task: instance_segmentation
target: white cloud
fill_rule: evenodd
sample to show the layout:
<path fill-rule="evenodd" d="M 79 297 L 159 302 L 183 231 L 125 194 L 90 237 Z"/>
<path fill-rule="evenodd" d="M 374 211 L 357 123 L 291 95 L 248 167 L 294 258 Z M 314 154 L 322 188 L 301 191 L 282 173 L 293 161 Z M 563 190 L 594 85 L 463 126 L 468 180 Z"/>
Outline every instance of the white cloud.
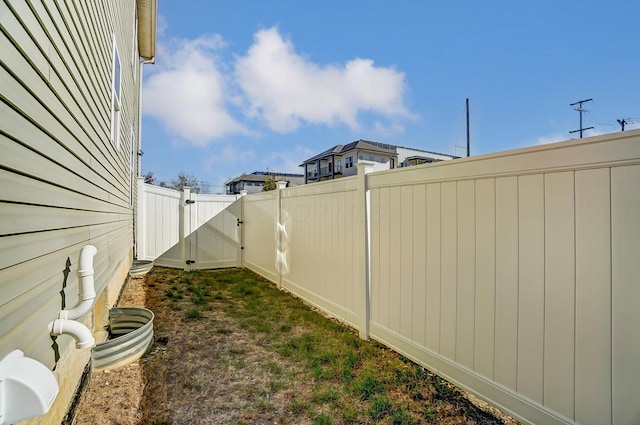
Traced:
<path fill-rule="evenodd" d="M 213 140 L 231 134 L 250 133 L 227 112 L 228 88 L 215 53 L 225 45 L 220 36 L 203 36 L 193 40 L 175 40 L 169 45 L 163 44 L 159 46 L 161 58 L 144 85 L 144 113 L 159 119 L 170 133 L 196 145 L 205 145 Z"/>
<path fill-rule="evenodd" d="M 401 117 L 407 118 L 411 116 L 403 104 L 403 96 L 405 88 L 405 75 L 392 68 L 376 67 L 371 59 L 356 58 L 343 65 L 332 65 L 322 66 L 311 62 L 296 52 L 290 40 L 285 40 L 276 28 L 258 31 L 254 36 L 254 43 L 245 55 L 236 60 L 236 78 L 248 101 L 248 116 L 263 118 L 272 130 L 283 133 L 291 132 L 297 129 L 303 122 L 330 125 L 341 123 L 353 128 L 359 128 L 358 117 L 359 112 L 372 112 L 391 120 Z"/>
<path fill-rule="evenodd" d="M 640 129 L 640 122 L 633 122 L 625 126 L 625 130 L 631 130 Z"/>
<path fill-rule="evenodd" d="M 253 163 L 256 157 L 255 151 L 251 149 L 238 149 L 236 146 L 228 145 L 223 147 L 220 151 L 209 156 L 205 162 L 206 170 L 210 170 L 213 167 L 225 169 L 235 168 L 239 165 Z"/>
<path fill-rule="evenodd" d="M 541 145 L 554 143 L 568 140 L 570 138 L 566 136 L 568 135 L 558 133 L 553 135 L 539 137 L 534 144 L 535 145 Z"/>
<path fill-rule="evenodd" d="M 272 171 L 277 172 L 286 173 L 303 174 L 303 169 L 299 165 L 306 159 L 312 157 L 319 152 L 307 148 L 299 146 L 292 150 L 290 149 L 276 152 L 272 152 L 266 156 L 265 162 L 267 167 Z"/>

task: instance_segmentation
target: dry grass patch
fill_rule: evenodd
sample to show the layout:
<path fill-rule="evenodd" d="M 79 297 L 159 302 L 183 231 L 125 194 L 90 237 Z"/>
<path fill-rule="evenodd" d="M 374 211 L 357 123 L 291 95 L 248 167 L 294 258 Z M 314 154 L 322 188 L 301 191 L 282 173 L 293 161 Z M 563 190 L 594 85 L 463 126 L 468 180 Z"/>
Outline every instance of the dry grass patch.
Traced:
<path fill-rule="evenodd" d="M 116 399 L 130 384 L 133 389 L 138 384 L 127 381 L 126 368 L 108 373 L 94 372 L 90 387 L 117 373 L 121 380 L 116 391 L 109 391 L 115 399 L 111 406 L 86 404 L 91 398 L 86 397 L 78 415 L 78 424 L 84 424 L 83 418 L 105 418 L 103 423 L 122 424 L 372 424 L 501 424 L 505 422 L 486 410 L 478 408 L 453 386 L 416 364 L 375 342 L 361 340 L 353 330 L 323 316 L 288 294 L 277 290 L 271 283 L 245 269 L 188 272 L 156 268 L 145 277 L 144 305 L 155 313 L 154 327 L 156 343 L 151 353 L 129 368 L 140 373 L 129 376 L 143 387 L 138 400 L 132 395 Z M 116 416 L 116 405 L 123 412 L 128 402 L 135 414 Z"/>

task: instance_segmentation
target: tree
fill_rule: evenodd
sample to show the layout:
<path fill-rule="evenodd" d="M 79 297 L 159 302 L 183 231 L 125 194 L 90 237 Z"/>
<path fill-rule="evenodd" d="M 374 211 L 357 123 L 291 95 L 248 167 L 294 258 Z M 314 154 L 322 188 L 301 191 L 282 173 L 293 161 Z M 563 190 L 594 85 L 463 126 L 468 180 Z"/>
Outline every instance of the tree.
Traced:
<path fill-rule="evenodd" d="M 144 183 L 155 185 L 156 184 L 156 180 L 153 172 L 150 171 L 143 175 L 144 181 Z"/>
<path fill-rule="evenodd" d="M 191 188 L 191 192 L 196 193 L 209 193 L 210 185 L 206 180 L 198 180 L 194 175 L 188 175 L 183 171 L 180 172 L 177 177 L 168 182 L 163 181 L 159 181 L 154 177 L 154 173 L 150 171 L 143 175 L 145 183 L 156 185 L 181 191 L 187 186 Z"/>
<path fill-rule="evenodd" d="M 278 187 L 277 186 L 274 176 L 270 173 L 268 173 L 265 179 L 263 186 L 262 191 L 269 191 L 274 190 Z"/>

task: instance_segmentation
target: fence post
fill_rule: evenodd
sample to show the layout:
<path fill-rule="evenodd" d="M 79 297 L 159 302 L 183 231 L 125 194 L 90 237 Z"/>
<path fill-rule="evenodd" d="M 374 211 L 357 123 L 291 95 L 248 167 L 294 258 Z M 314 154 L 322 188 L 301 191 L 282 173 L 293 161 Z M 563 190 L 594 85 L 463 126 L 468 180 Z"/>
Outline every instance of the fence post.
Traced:
<path fill-rule="evenodd" d="M 190 191 L 190 187 L 184 187 L 180 195 L 179 218 L 179 241 L 181 248 L 181 258 L 184 271 L 191 271 L 191 265 L 186 262 L 190 260 L 191 250 L 190 242 L 187 248 L 187 239 L 191 232 L 191 216 L 188 201 L 191 196 Z"/>
<path fill-rule="evenodd" d="M 238 223 L 240 233 L 239 236 L 239 255 L 240 267 L 245 267 L 244 242 L 245 233 L 244 214 L 244 208 L 245 198 L 249 192 L 245 189 L 241 190 L 239 195 L 241 204 L 240 205 L 240 220 Z"/>
<path fill-rule="evenodd" d="M 283 251 L 282 247 L 283 245 L 282 240 L 284 228 L 282 221 L 282 192 L 285 187 L 286 189 L 287 181 L 278 181 L 277 184 L 278 188 L 277 203 L 277 211 L 276 215 L 277 223 L 276 225 L 277 235 L 276 260 L 278 269 L 277 288 L 282 290 L 283 262 L 286 262 L 286 252 Z"/>
<path fill-rule="evenodd" d="M 146 199 L 144 177 L 137 177 L 137 196 L 135 216 L 135 242 L 134 247 L 135 251 L 134 254 L 136 259 L 147 259 L 146 233 L 146 229 L 148 225 L 148 220 L 146 208 Z"/>
<path fill-rule="evenodd" d="M 373 170 L 374 162 L 366 161 L 361 161 L 356 164 L 358 184 L 358 199 L 354 221 L 356 225 L 356 231 L 355 240 L 362 243 L 360 254 L 357 261 L 357 266 L 362 277 L 362 281 L 359 284 L 360 288 L 359 293 L 359 307 L 358 311 L 359 319 L 359 337 L 365 340 L 369 340 L 370 304 L 370 215 L 370 200 L 366 174 Z"/>

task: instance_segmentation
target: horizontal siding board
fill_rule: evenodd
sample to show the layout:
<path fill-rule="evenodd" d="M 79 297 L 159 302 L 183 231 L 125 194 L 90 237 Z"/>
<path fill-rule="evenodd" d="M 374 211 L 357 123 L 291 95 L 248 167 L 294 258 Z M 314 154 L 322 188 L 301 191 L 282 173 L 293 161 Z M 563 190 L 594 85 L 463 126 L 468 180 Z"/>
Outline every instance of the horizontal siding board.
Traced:
<path fill-rule="evenodd" d="M 84 58 L 91 57 L 83 47 L 82 41 L 75 30 L 75 26 L 69 23 L 69 19 L 63 20 L 59 8 L 64 11 L 64 6 L 51 7 L 46 4 L 33 4 L 42 20 L 48 19 L 51 37 L 59 39 L 58 46 L 63 45 L 67 48 L 72 45 L 77 45 L 80 50 L 72 57 L 74 62 L 66 64 L 78 90 L 76 101 L 85 115 L 88 121 L 94 123 L 95 131 L 103 137 L 107 136 L 104 130 L 108 121 L 107 111 L 100 105 L 100 94 L 97 89 L 98 85 L 93 70 L 87 67 L 93 66 L 93 62 L 84 60 Z"/>
<path fill-rule="evenodd" d="M 15 142 L 0 134 L 0 148 L 6 155 L 1 161 L 2 166 L 6 169 L 18 171 L 22 174 L 63 187 L 71 188 L 75 191 L 85 194 L 100 200 L 113 202 L 118 199 L 109 192 L 69 170 L 61 167 L 49 158 L 42 156 L 37 152 L 21 144 Z M 4 117 L 2 104 L 0 104 L 0 117 Z"/>
<path fill-rule="evenodd" d="M 40 35 L 32 33 L 32 38 L 41 51 L 46 52 L 49 63 L 47 72 L 38 71 L 42 78 L 47 80 L 54 90 L 54 94 L 59 97 L 61 102 L 71 115 L 71 119 L 66 119 L 68 127 L 72 125 L 71 120 L 76 120 L 91 139 L 99 141 L 100 126 L 93 116 L 91 120 L 85 115 L 94 110 L 86 102 L 78 103 L 85 98 L 83 94 L 89 92 L 88 88 L 78 76 L 78 70 L 74 66 L 75 62 L 71 62 L 72 56 L 61 38 L 66 34 L 59 32 L 49 14 L 45 11 L 46 7 L 43 3 L 34 2 L 32 6 L 36 14 L 38 21 L 42 23 L 45 32 Z M 44 104 L 59 112 L 64 111 L 55 106 L 57 102 L 51 102 L 45 99 Z M 35 26 L 27 26 L 30 30 Z M 30 83 L 28 86 L 36 89 Z M 41 90 L 35 90 L 39 95 Z M 72 131 L 73 133 L 80 134 L 79 132 Z M 28 15 L 22 15 L 23 19 Z"/>
<path fill-rule="evenodd" d="M 4 69 L 0 67 L 0 78 L 6 78 L 3 88 L 3 96 L 16 108 L 20 108 L 20 113 L 14 111 L 7 105 L 0 105 L 3 109 L 0 113 L 4 123 L 2 130 L 13 138 L 19 140 L 33 148 L 40 151 L 66 168 L 84 176 L 112 193 L 123 193 L 123 186 L 115 187 L 111 182 L 115 173 L 113 171 L 105 172 L 106 168 L 101 166 L 105 161 L 100 158 L 94 158 L 89 152 L 92 148 L 88 141 L 81 145 L 72 132 L 58 121 L 58 117 L 52 115 L 50 110 L 42 106 L 43 100 L 35 98 L 33 92 L 27 91 L 24 86 L 14 81 Z M 58 99 L 53 96 L 44 100 L 52 103 Z M 48 88 L 44 85 L 38 93 L 46 93 Z M 98 171 L 93 170 L 91 166 L 97 166 Z M 62 108 L 60 103 L 58 110 Z"/>
<path fill-rule="evenodd" d="M 11 267 L 0 270 L 0 306 L 3 306 L 22 293 L 30 290 L 44 281 L 58 275 L 62 276 L 67 260 L 71 263 L 77 263 L 78 259 L 76 257 L 82 247 L 79 245 L 54 252 L 46 256 L 37 257 Z"/>
<path fill-rule="evenodd" d="M 2 24 L 0 27 L 3 39 L 8 40 L 4 43 L 10 43 L 9 39 L 18 46 L 33 46 L 30 52 L 29 59 L 33 67 L 40 70 L 44 74 L 48 73 L 49 65 L 46 56 L 36 49 L 28 33 L 24 28 L 18 17 L 6 2 L 0 2 L 0 16 L 2 16 Z M 0 57 L 5 64 L 9 64 L 7 55 L 13 53 L 12 50 L 4 46 L 0 53 Z M 41 28 L 34 28 L 33 31 L 41 31 Z M 18 7 L 25 6 L 21 3 L 17 3 Z"/>
<path fill-rule="evenodd" d="M 56 13 L 61 15 L 68 30 L 69 37 L 73 37 L 80 50 L 80 56 L 93 58 L 90 62 L 83 61 L 82 65 L 86 74 L 95 93 L 95 99 L 98 99 L 95 106 L 95 112 L 105 124 L 107 129 L 110 118 L 109 105 L 98 100 L 110 98 L 111 62 L 111 32 L 105 27 L 91 27 L 91 23 L 95 18 L 94 13 L 100 13 L 92 10 L 87 13 L 82 9 L 87 8 L 104 7 L 104 3 L 84 2 L 74 2 L 72 6 L 68 3 L 59 7 Z M 99 11 L 104 14 L 104 10 Z"/>
<path fill-rule="evenodd" d="M 52 368 L 55 364 L 54 351 L 52 347 L 53 343 L 48 327 L 49 323 L 56 318 L 60 308 L 60 295 L 50 291 L 50 295 L 48 298 L 41 294 L 43 302 L 34 309 L 29 316 L 29 320 L 23 320 L 18 323 L 6 333 L 0 334 L 0 350 L 9 352 L 18 347 L 21 349 L 30 357 L 45 364 L 47 367 Z M 73 340 L 68 336 L 55 338 L 60 346 L 60 353 Z"/>
<path fill-rule="evenodd" d="M 127 228 L 130 224 L 128 220 L 99 225 L 79 227 L 66 229 L 46 231 L 12 236 L 7 236 L 0 238 L 0 270 L 58 250 L 112 233 L 123 227 Z"/>
<path fill-rule="evenodd" d="M 3 184 L 0 187 L 0 200 L 7 202 L 30 204 L 38 203 L 38 205 L 68 209 L 72 209 L 88 211 L 93 211 L 101 213 L 114 213 L 125 214 L 131 212 L 130 207 L 118 205 L 94 198 L 87 197 L 81 193 L 64 188 L 59 186 L 55 186 L 43 181 L 0 169 L 0 180 Z"/>
<path fill-rule="evenodd" d="M 26 205 L 7 203 L 0 203 L 0 216 L 3 218 L 0 221 L 0 236 L 43 231 L 54 229 L 61 229 L 97 225 L 120 221 L 126 218 L 116 213 L 109 213 L 91 212 L 58 208 L 52 208 L 40 206 Z"/>

